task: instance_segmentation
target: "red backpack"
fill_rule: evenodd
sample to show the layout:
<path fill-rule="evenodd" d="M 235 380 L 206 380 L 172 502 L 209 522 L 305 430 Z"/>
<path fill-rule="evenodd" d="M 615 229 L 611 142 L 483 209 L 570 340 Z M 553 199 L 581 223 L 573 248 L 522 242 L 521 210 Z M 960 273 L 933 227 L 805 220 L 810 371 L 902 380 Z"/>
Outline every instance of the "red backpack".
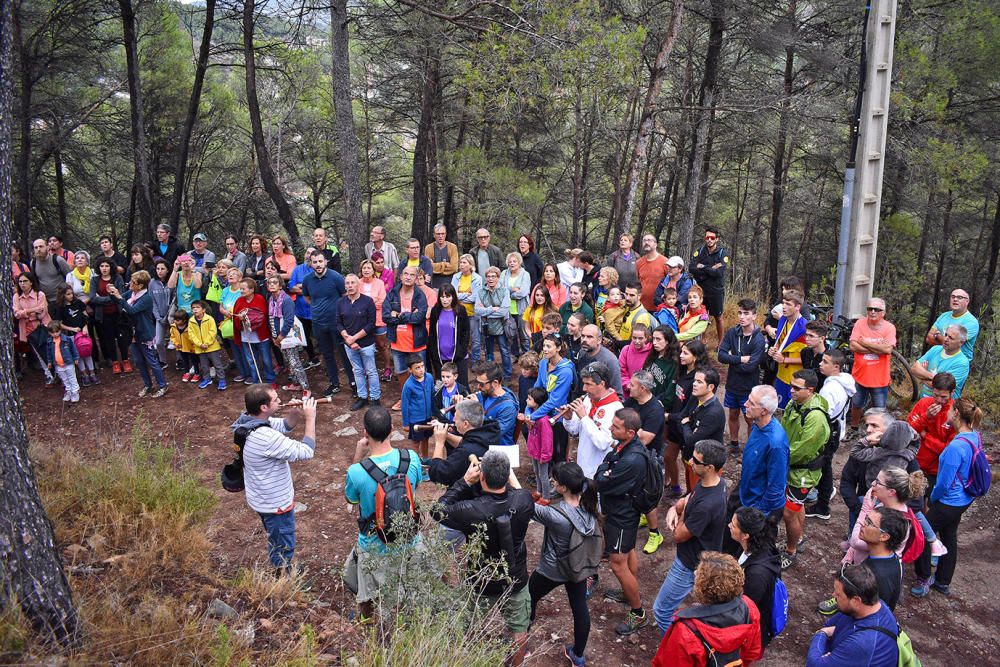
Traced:
<path fill-rule="evenodd" d="M 925 545 L 925 537 L 920 523 L 912 509 L 907 506 L 906 516 L 910 523 L 910 531 L 902 555 L 901 559 L 903 563 L 911 563 L 916 561 L 924 551 Z"/>

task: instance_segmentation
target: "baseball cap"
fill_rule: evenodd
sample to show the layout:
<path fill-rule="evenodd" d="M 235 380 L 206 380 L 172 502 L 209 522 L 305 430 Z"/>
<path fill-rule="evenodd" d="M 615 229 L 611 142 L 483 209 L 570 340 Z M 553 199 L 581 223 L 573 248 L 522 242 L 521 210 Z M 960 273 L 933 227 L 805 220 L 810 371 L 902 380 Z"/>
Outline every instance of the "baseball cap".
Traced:
<path fill-rule="evenodd" d="M 198 233 L 194 235 L 193 240 L 198 241 L 207 241 L 208 240 L 206 235 L 202 233 Z"/>
<path fill-rule="evenodd" d="M 671 256 L 667 261 L 667 265 L 671 267 L 684 267 L 684 260 L 679 256 Z"/>

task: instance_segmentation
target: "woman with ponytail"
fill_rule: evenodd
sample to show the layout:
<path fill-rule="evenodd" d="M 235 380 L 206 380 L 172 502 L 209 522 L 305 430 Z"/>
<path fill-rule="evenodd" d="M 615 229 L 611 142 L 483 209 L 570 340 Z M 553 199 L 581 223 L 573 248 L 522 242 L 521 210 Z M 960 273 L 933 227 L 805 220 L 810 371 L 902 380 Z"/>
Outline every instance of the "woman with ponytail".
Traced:
<path fill-rule="evenodd" d="M 751 507 L 741 507 L 734 514 L 729 526 L 730 537 L 743 549 L 738 561 L 744 571 L 745 579 L 743 594 L 754 602 L 760 613 L 760 631 L 762 648 L 765 648 L 774 636 L 772 623 L 774 587 L 781 574 L 780 556 L 771 533 L 771 527 L 765 514 L 758 509 Z"/>
<path fill-rule="evenodd" d="M 597 493 L 593 483 L 586 478 L 581 467 L 573 462 L 556 463 L 552 473 L 552 485 L 555 492 L 563 497 L 561 503 L 549 506 L 536 504 L 533 518 L 545 527 L 539 562 L 528 583 L 531 600 L 531 621 L 535 620 L 537 603 L 560 584 L 565 588 L 574 620 L 573 643 L 564 647 L 564 654 L 573 665 L 585 665 L 584 653 L 589 635 L 591 622 L 587 604 L 588 578 L 581 573 L 568 577 L 560 563 L 565 564 L 573 533 L 578 532 L 585 536 L 594 535 L 597 530 Z"/>
<path fill-rule="evenodd" d="M 910 591 L 916 597 L 925 597 L 931 588 L 947 596 L 957 563 L 957 532 L 961 517 L 975 499 L 967 487 L 972 471 L 973 459 L 976 452 L 982 449 L 982 442 L 978 429 L 982 421 L 983 412 L 970 398 L 962 397 L 954 402 L 949 413 L 949 421 L 955 433 L 954 437 L 941 453 L 938 462 L 938 474 L 929 498 L 929 508 L 926 515 L 931 526 L 948 551 L 945 555 L 940 556 L 936 571 L 932 573 L 932 556 L 930 545 L 926 545 L 923 553 L 916 562 L 915 569 L 919 581 Z"/>

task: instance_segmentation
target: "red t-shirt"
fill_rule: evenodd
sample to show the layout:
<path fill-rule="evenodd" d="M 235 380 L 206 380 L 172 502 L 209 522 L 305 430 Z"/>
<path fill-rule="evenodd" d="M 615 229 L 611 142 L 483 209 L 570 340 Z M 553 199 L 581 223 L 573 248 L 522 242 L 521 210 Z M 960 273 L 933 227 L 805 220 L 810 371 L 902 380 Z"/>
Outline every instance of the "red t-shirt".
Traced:
<path fill-rule="evenodd" d="M 636 270 L 642 287 L 641 302 L 647 311 L 651 312 L 655 310 L 654 298 L 656 290 L 659 284 L 668 273 L 667 257 L 659 253 L 656 258 L 650 261 L 644 255 L 636 261 Z"/>

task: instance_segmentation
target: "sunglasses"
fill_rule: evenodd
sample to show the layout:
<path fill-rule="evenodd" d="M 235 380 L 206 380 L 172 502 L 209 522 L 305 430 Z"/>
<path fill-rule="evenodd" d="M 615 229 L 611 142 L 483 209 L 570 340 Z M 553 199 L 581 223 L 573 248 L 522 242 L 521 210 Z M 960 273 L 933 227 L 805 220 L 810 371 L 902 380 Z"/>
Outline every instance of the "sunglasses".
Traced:
<path fill-rule="evenodd" d="M 868 307 L 865 309 L 869 312 L 882 312 L 885 310 L 882 308 L 872 307 Z"/>
<path fill-rule="evenodd" d="M 803 385 L 790 385 L 790 389 L 793 391 L 798 391 L 805 390 L 807 386 Z"/>
<path fill-rule="evenodd" d="M 716 235 L 710 234 L 706 234 L 704 238 L 706 239 L 704 240 L 714 240 L 718 237 Z"/>
<path fill-rule="evenodd" d="M 706 465 L 704 461 L 699 459 L 694 456 L 692 456 L 691 463 L 692 461 L 692 465 L 698 465 L 702 466 Z"/>

